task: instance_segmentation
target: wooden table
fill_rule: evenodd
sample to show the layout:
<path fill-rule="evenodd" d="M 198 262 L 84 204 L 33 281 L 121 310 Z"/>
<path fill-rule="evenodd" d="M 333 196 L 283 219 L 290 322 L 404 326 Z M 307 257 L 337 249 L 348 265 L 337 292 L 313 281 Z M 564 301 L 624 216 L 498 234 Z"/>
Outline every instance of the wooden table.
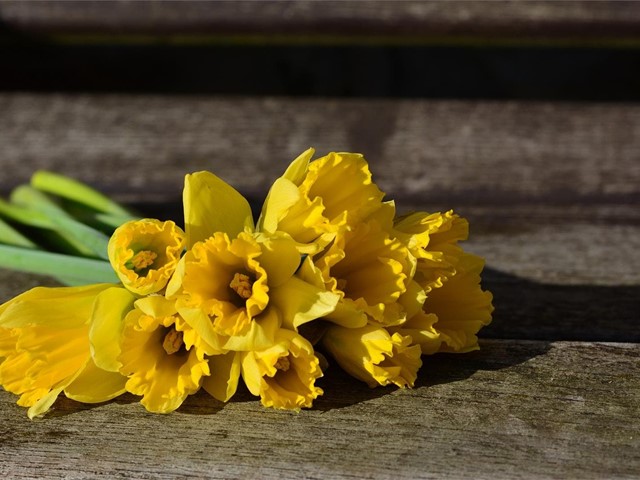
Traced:
<path fill-rule="evenodd" d="M 326 392 L 311 409 L 297 413 L 267 410 L 245 391 L 224 405 L 201 393 L 189 398 L 179 410 L 167 416 L 147 414 L 132 395 L 101 405 L 82 405 L 61 397 L 47 417 L 30 422 L 12 394 L 0 391 L 0 475 L 4 478 L 444 478 L 639 478 L 640 466 L 640 106 L 635 103 L 571 103 L 567 102 L 288 97 L 103 93 L 0 93 L 0 193 L 6 194 L 40 167 L 73 176 L 154 217 L 180 219 L 183 174 L 207 168 L 229 181 L 258 207 L 269 185 L 298 153 L 313 145 L 320 155 L 333 150 L 362 152 L 370 162 L 376 180 L 403 211 L 454 209 L 471 221 L 471 237 L 464 247 L 487 258 L 483 285 L 495 294 L 494 323 L 481 332 L 480 352 L 427 357 L 414 390 L 370 389 L 332 366 L 321 384 Z M 502 17 L 467 1 L 456 16 L 410 1 L 397 13 L 385 2 L 378 16 L 350 1 L 331 16 L 305 2 L 291 2 L 293 15 L 281 17 L 276 3 L 263 10 L 270 22 L 234 24 L 230 31 L 269 37 L 263 25 L 315 28 L 363 20 L 357 38 L 380 32 L 393 37 L 398 21 L 415 25 L 411 38 L 475 35 L 474 39 L 509 41 L 522 30 L 529 40 L 637 41 L 633 2 L 624 3 L 624 14 L 598 2 L 568 2 L 560 6 L 528 1 L 525 9 L 509 2 Z M 111 10 L 78 9 L 72 17 L 42 3 L 28 9 L 19 2 L 2 2 L 0 12 L 8 26 L 53 36 L 82 35 L 87 24 L 101 35 L 148 35 L 150 26 L 136 18 L 118 28 L 96 21 Z M 185 14 L 178 23 L 160 7 L 154 25 L 166 34 L 219 32 L 233 15 L 223 7 L 216 18 Z M 53 281 L 0 269 L 0 302 L 32 287 Z M 116 8 L 137 8 L 124 2 Z"/>
<path fill-rule="evenodd" d="M 479 353 L 427 357 L 415 390 L 370 389 L 332 368 L 321 382 L 326 392 L 311 410 L 297 414 L 264 409 L 246 392 L 225 406 L 198 394 L 171 416 L 148 415 L 132 396 L 104 405 L 86 406 L 61 398 L 46 418 L 30 422 L 11 394 L 0 392 L 0 472 L 12 477 L 85 478 L 95 476 L 149 478 L 201 477 L 318 478 L 542 477 L 631 478 L 640 475 L 640 331 L 638 324 L 640 289 L 640 211 L 637 203 L 640 181 L 640 110 L 637 106 L 501 102 L 322 100 L 106 95 L 58 95 L 0 94 L 0 131 L 2 135 L 3 188 L 27 180 L 33 169 L 45 166 L 88 182 L 159 217 L 179 217 L 182 175 L 188 171 L 210 168 L 256 201 L 293 156 L 312 144 L 322 153 L 332 149 L 361 151 L 368 157 L 377 180 L 402 209 L 417 208 L 431 210 L 452 207 L 469 218 L 473 229 L 466 248 L 487 258 L 484 285 L 495 293 L 495 322 L 483 332 Z M 42 282 L 40 278 L 0 270 L 0 298 L 4 300 Z"/>

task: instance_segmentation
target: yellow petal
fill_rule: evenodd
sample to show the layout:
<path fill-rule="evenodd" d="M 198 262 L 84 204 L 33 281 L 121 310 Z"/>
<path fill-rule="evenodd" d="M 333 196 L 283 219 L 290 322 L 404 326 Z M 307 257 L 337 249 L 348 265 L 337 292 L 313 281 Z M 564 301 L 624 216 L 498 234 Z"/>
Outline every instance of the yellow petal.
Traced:
<path fill-rule="evenodd" d="M 185 257 L 183 256 L 178 263 L 175 271 L 168 283 L 165 292 L 166 298 L 171 298 L 178 294 L 182 286 L 182 282 L 184 278 L 185 272 Z"/>
<path fill-rule="evenodd" d="M 157 318 L 168 317 L 177 314 L 177 309 L 174 301 L 169 300 L 161 296 L 149 296 L 137 300 L 135 303 L 136 308 L 138 309 L 146 315 Z"/>
<path fill-rule="evenodd" d="M 281 232 L 271 235 L 258 234 L 256 239 L 263 249 L 258 261 L 267 273 L 269 287 L 274 288 L 279 286 L 294 275 L 301 262 L 301 256 L 296 247 L 296 243 L 286 234 Z"/>
<path fill-rule="evenodd" d="M 390 329 L 393 331 L 412 338 L 413 342 L 419 345 L 423 354 L 429 355 L 438 352 L 441 346 L 442 342 L 441 334 L 434 328 L 434 324 L 438 321 L 438 317 L 432 313 L 426 313 L 421 310 L 400 326 Z"/>
<path fill-rule="evenodd" d="M 241 370 L 241 353 L 237 352 L 228 352 L 227 354 L 210 356 L 209 361 L 211 376 L 204 378 L 202 386 L 209 394 L 218 400 L 226 403 L 236 392 Z"/>
<path fill-rule="evenodd" d="M 273 344 L 275 335 L 281 324 L 281 316 L 276 308 L 267 308 L 260 316 L 255 318 L 247 331 L 241 335 L 235 335 L 228 337 L 223 346 L 224 350 L 243 351 L 261 350 Z"/>
<path fill-rule="evenodd" d="M 201 349 L 208 355 L 220 354 L 226 351 L 221 347 L 225 337 L 222 337 L 217 333 L 209 316 L 199 308 L 195 307 L 185 307 L 178 305 L 178 311 L 180 315 L 185 321 L 198 335 L 204 344 Z"/>
<path fill-rule="evenodd" d="M 272 233 L 277 230 L 279 222 L 289 210 L 300 198 L 298 187 L 292 182 L 284 178 L 280 178 L 275 181 L 270 190 L 264 203 L 258 225 L 257 230 Z"/>
<path fill-rule="evenodd" d="M 323 336 L 323 344 L 330 354 L 347 373 L 365 382 L 370 386 L 394 384 L 400 387 L 413 386 L 419 369 L 422 363 L 420 358 L 421 352 L 420 347 L 412 343 L 411 337 L 396 333 L 390 334 L 386 329 L 372 325 L 357 329 L 350 329 L 332 325 Z"/>
<path fill-rule="evenodd" d="M 206 171 L 186 175 L 183 196 L 185 223 L 187 238 L 187 248 L 191 248 L 196 242 L 205 240 L 216 232 L 225 232 L 230 238 L 234 238 L 246 228 L 253 229 L 253 222 L 251 209 L 246 199 L 232 187 L 215 175 Z"/>
<path fill-rule="evenodd" d="M 27 414 L 28 418 L 32 419 L 36 417 L 44 415 L 50 408 L 56 400 L 60 393 L 71 383 L 77 378 L 83 369 L 81 367 L 75 374 L 70 377 L 65 378 L 64 380 L 57 385 L 53 387 L 46 393 L 38 398 L 29 408 Z M 22 404 L 19 400 L 17 404 Z"/>
<path fill-rule="evenodd" d="M 60 393 L 64 390 L 64 386 L 62 386 L 51 390 L 41 397 L 28 409 L 27 414 L 28 418 L 31 419 L 45 414 L 55 402 Z"/>
<path fill-rule="evenodd" d="M 301 184 L 307 171 L 308 165 L 315 152 L 314 148 L 309 148 L 298 156 L 288 167 L 283 175 L 283 177 L 298 186 Z"/>
<path fill-rule="evenodd" d="M 299 326 L 310 321 L 326 316 L 333 312 L 340 298 L 338 295 L 323 288 L 319 288 L 296 277 L 291 277 L 287 282 L 271 291 L 271 301 L 282 313 L 284 327 L 296 331 Z"/>
<path fill-rule="evenodd" d="M 253 395 L 258 396 L 260 395 L 261 380 L 263 372 L 253 352 L 243 352 L 241 355 L 241 371 L 244 382 L 248 389 Z"/>
<path fill-rule="evenodd" d="M 97 284 L 75 287 L 36 287 L 16 297 L 0 306 L 0 327 L 5 328 L 23 327 L 29 325 L 43 325 L 61 328 L 69 328 L 87 323 L 90 319 L 90 314 L 96 295 L 102 291 L 115 286 L 112 284 Z"/>
<path fill-rule="evenodd" d="M 92 315 L 92 320 L 89 335 L 92 357 L 98 367 L 111 372 L 117 372 L 121 365 L 117 358 L 121 354 L 120 339 L 124 318 L 133 308 L 135 296 L 125 288 L 114 287 L 101 292 L 96 298 Z"/>
<path fill-rule="evenodd" d="M 127 378 L 119 373 L 109 372 L 97 367 L 94 362 L 89 362 L 77 378 L 68 386 L 63 390 L 66 396 L 74 400 L 85 403 L 98 403 L 110 400 L 124 393 Z"/>
<path fill-rule="evenodd" d="M 400 297 L 398 301 L 406 313 L 406 318 L 410 318 L 412 317 L 422 310 L 422 307 L 426 298 L 426 295 L 424 291 L 417 282 L 412 280 L 407 283 L 407 290 Z"/>

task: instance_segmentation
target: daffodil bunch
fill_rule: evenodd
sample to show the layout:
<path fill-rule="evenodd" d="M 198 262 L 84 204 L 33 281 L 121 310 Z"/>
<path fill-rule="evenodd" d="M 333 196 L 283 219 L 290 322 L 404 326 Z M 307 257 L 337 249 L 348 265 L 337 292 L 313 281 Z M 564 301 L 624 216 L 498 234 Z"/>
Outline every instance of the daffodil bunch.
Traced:
<path fill-rule="evenodd" d="M 397 217 L 394 205 L 374 183 L 367 163 L 360 154 L 332 153 L 312 161 L 312 148 L 297 157 L 270 189 L 256 223 L 247 199 L 213 173 L 203 171 L 186 175 L 184 193 L 184 231 L 172 221 L 130 217 L 113 232 L 103 252 L 118 280 L 67 287 L 31 289 L 0 306 L 0 385 L 19 396 L 18 404 L 28 407 L 29 418 L 46 413 L 60 393 L 79 402 L 103 402 L 127 392 L 140 396 L 142 405 L 150 412 L 168 413 L 178 408 L 188 396 L 202 389 L 222 403 L 231 400 L 241 381 L 267 407 L 296 410 L 309 407 L 323 391 L 316 383 L 332 360 L 354 377 L 372 386 L 413 387 L 423 356 L 440 352 L 467 352 L 478 348 L 477 331 L 492 320 L 492 296 L 479 285 L 484 261 L 457 245 L 469 235 L 467 221 L 451 212 L 430 214 L 422 212 Z M 78 277 L 71 270 L 57 277 Z M 113 216 L 124 219 L 124 210 Z"/>

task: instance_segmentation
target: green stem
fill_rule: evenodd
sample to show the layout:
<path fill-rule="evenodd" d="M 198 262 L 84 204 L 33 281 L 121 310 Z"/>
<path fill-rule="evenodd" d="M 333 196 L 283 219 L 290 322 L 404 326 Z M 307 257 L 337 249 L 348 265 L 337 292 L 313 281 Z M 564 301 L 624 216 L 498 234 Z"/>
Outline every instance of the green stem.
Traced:
<path fill-rule="evenodd" d="M 53 228 L 76 248 L 82 254 L 86 256 L 95 256 L 107 259 L 107 249 L 109 238 L 101 232 L 77 221 L 44 193 L 27 185 L 21 185 L 14 190 L 11 195 L 11 202 L 32 209 L 46 216 Z"/>
<path fill-rule="evenodd" d="M 0 267 L 25 272 L 51 276 L 58 278 L 69 284 L 118 283 L 119 281 L 109 262 L 34 250 L 12 246 L 0 245 Z"/>
<path fill-rule="evenodd" d="M 54 229 L 52 222 L 43 214 L 34 210 L 9 203 L 0 198 L 0 215 L 17 223 L 32 227 L 48 229 Z"/>
<path fill-rule="evenodd" d="M 31 179 L 31 185 L 39 190 L 57 195 L 63 198 L 69 199 L 90 207 L 101 212 L 112 214 L 116 216 L 127 217 L 132 217 L 131 213 L 123 207 L 99 192 L 88 186 L 80 182 L 62 175 L 42 170 L 34 173 Z"/>
<path fill-rule="evenodd" d="M 37 248 L 37 245 L 30 241 L 30 240 L 1 219 L 0 220 L 0 244 L 4 244 L 22 247 L 25 248 Z"/>

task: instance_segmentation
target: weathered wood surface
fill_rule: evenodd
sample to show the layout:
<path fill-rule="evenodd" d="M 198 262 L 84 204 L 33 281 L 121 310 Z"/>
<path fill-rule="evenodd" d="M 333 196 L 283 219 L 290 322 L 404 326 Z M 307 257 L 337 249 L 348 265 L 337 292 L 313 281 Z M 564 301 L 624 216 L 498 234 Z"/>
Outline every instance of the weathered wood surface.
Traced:
<path fill-rule="evenodd" d="M 0 94 L 0 160 L 4 168 L 0 175 L 0 192 L 28 179 L 35 167 L 50 168 L 76 177 L 133 201 L 143 198 L 164 203 L 179 195 L 185 172 L 210 168 L 246 194 L 262 198 L 268 186 L 300 152 L 313 145 L 321 155 L 330 151 L 353 151 L 365 153 L 377 181 L 390 196 L 424 204 L 491 206 L 485 214 L 499 218 L 505 214 L 492 208 L 497 204 L 518 215 L 532 211 L 537 221 L 546 221 L 549 212 L 535 210 L 540 204 L 567 208 L 566 213 L 557 209 L 553 215 L 593 222 L 593 208 L 600 212 L 599 218 L 637 219 L 640 214 L 635 207 L 640 195 L 640 106 L 621 104 L 573 104 L 533 102 L 487 102 L 408 100 L 351 100 L 264 98 L 219 98 L 208 96 L 80 95 L 4 94 Z"/>
<path fill-rule="evenodd" d="M 179 218 L 182 177 L 186 171 L 212 169 L 258 204 L 270 183 L 300 151 L 313 144 L 321 154 L 333 150 L 361 151 L 369 159 L 376 179 L 403 210 L 414 208 L 432 210 L 453 207 L 471 220 L 472 236 L 466 248 L 487 258 L 484 285 L 495 293 L 495 322 L 482 332 L 482 350 L 467 355 L 427 357 L 416 390 L 368 389 L 332 367 L 323 382 L 326 393 L 312 410 L 297 414 L 265 410 L 247 392 L 225 406 L 199 394 L 170 416 L 149 415 L 131 398 L 91 407 L 61 399 L 47 418 L 30 422 L 11 394 L 0 392 L 0 474 L 10 478 L 81 478 L 102 477 L 151 478 L 209 477 L 228 478 L 634 478 L 640 477 L 640 254 L 640 109 L 637 105 L 438 101 L 235 99 L 195 96 L 58 95 L 0 94 L 0 191 L 4 194 L 42 167 L 75 176 L 157 217 Z M 0 302 L 44 280 L 0 270 Z"/>
<path fill-rule="evenodd" d="M 223 406 L 203 394 L 191 398 L 176 413 L 166 416 L 148 414 L 131 398 L 91 407 L 64 400 L 58 402 L 55 412 L 43 420 L 29 421 L 12 396 L 0 392 L 0 472 L 5 478 L 38 477 L 74 479 L 87 478 L 404 478 L 637 478 L 640 473 L 640 389 L 638 384 L 640 347 L 636 344 L 608 343 L 530 342 L 512 341 L 483 341 L 481 351 L 463 356 L 439 356 L 427 358 L 415 390 L 370 389 L 331 369 L 323 385 L 327 393 L 317 401 L 314 409 L 297 414 L 263 409 L 246 394 Z"/>
<path fill-rule="evenodd" d="M 246 42 L 248 36 L 259 36 L 263 42 L 274 35 L 281 39 L 303 37 L 307 41 L 329 41 L 338 39 L 383 38 L 387 41 L 450 39 L 507 39 L 513 41 L 548 40 L 638 40 L 638 23 L 640 8 L 637 2 L 623 1 L 507 1 L 493 2 L 490 9 L 483 2 L 459 1 L 453 7 L 436 1 L 379 1 L 373 2 L 351 1 L 262 1 L 216 2 L 180 1 L 128 2 L 72 1 L 61 2 L 27 1 L 0 1 L 0 18 L 5 26 L 17 32 L 66 35 L 72 34 L 183 35 L 242 36 Z"/>

